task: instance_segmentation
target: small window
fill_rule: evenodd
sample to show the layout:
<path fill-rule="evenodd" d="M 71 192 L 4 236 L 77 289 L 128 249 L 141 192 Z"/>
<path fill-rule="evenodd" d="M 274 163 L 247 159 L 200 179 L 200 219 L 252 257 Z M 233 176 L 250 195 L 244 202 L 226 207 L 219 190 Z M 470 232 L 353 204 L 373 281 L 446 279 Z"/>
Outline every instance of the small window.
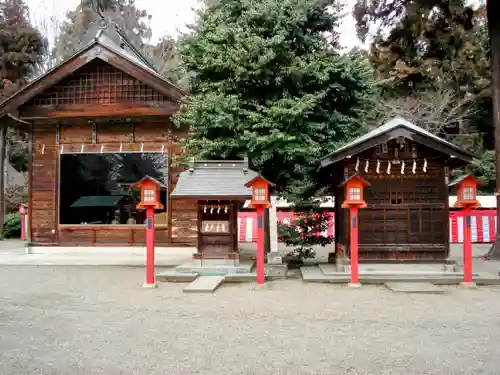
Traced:
<path fill-rule="evenodd" d="M 265 201 L 266 199 L 266 189 L 264 188 L 256 188 L 254 191 L 254 200 L 259 201 Z"/>
<path fill-rule="evenodd" d="M 463 190 L 463 200 L 473 200 L 475 199 L 474 195 L 474 191 L 473 187 L 465 187 Z"/>
<path fill-rule="evenodd" d="M 155 201 L 155 191 L 153 190 L 147 189 L 149 190 L 144 190 L 144 201 L 147 202 Z"/>
<path fill-rule="evenodd" d="M 352 201 L 360 200 L 361 198 L 361 190 L 359 187 L 349 188 L 349 200 Z"/>

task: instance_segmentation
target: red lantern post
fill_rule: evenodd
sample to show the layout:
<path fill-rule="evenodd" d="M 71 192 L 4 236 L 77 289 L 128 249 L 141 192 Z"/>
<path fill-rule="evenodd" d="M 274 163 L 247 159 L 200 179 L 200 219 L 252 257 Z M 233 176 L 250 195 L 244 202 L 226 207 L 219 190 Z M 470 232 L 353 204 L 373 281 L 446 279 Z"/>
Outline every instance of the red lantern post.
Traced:
<path fill-rule="evenodd" d="M 155 233 L 154 213 L 155 209 L 161 209 L 164 207 L 161 203 L 159 194 L 161 190 L 159 189 L 165 185 L 150 177 L 147 176 L 132 186 L 141 190 L 141 200 L 137 207 L 139 209 L 146 209 L 146 283 L 142 286 L 145 288 L 155 288 L 156 286 L 154 272 L 154 255 Z"/>
<path fill-rule="evenodd" d="M 252 188 L 252 199 L 249 206 L 251 208 L 255 208 L 257 212 L 257 222 L 258 226 L 257 235 L 256 270 L 257 276 L 257 283 L 260 285 L 264 284 L 265 275 L 264 274 L 264 209 L 271 207 L 269 192 L 269 189 L 273 184 L 261 176 L 258 176 L 248 182 L 245 186 Z"/>
<path fill-rule="evenodd" d="M 366 202 L 363 199 L 363 190 L 365 186 L 370 186 L 369 183 L 358 175 L 354 175 L 340 185 L 345 187 L 345 199 L 341 207 L 350 209 L 350 246 L 351 268 L 351 281 L 349 285 L 353 287 L 360 287 L 359 278 L 358 261 L 359 213 L 359 208 L 367 208 Z"/>
<path fill-rule="evenodd" d="M 21 220 L 21 240 L 24 241 L 26 240 L 26 218 L 27 210 L 25 205 L 24 204 L 20 204 L 18 208 Z"/>
<path fill-rule="evenodd" d="M 472 176 L 465 176 L 454 183 L 457 184 L 457 200 L 454 207 L 462 208 L 462 211 L 464 215 L 464 225 L 463 230 L 464 234 L 463 253 L 463 260 L 464 276 L 462 285 L 465 287 L 474 287 L 475 285 L 472 280 L 472 244 L 471 221 L 471 216 L 472 208 L 479 206 L 480 204 L 477 200 L 477 185 L 483 184 L 483 181 Z"/>

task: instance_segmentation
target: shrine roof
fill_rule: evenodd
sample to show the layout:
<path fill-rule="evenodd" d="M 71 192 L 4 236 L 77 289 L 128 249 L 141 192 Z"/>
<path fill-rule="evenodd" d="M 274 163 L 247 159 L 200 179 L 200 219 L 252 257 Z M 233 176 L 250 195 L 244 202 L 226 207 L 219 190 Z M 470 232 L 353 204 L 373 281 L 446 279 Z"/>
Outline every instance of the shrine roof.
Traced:
<path fill-rule="evenodd" d="M 321 159 L 320 168 L 333 164 L 343 159 L 357 154 L 370 148 L 401 136 L 408 138 L 455 158 L 459 159 L 465 164 L 474 162 L 473 156 L 459 147 L 436 135 L 398 116 L 380 126 L 342 146 Z"/>
<path fill-rule="evenodd" d="M 245 184 L 259 175 L 258 173 L 248 168 L 247 161 L 221 161 L 197 161 L 187 170 L 181 173 L 175 189 L 171 194 L 172 198 L 215 199 L 219 198 L 226 199 L 246 199 L 252 197 L 252 189 L 249 187 L 245 187 Z"/>
<path fill-rule="evenodd" d="M 120 201 L 124 198 L 124 195 L 112 195 L 110 196 L 85 196 L 81 197 L 74 202 L 70 207 L 72 208 L 89 207 L 116 207 Z"/>
<path fill-rule="evenodd" d="M 81 48 L 72 56 L 66 59 L 32 81 L 27 85 L 0 103 L 0 117 L 6 115 L 15 110 L 40 92 L 56 84 L 78 69 L 95 59 L 100 59 L 137 78 L 156 89 L 161 93 L 180 103 L 187 96 L 187 92 L 159 74 L 147 60 L 125 37 L 115 26 L 109 26 L 103 29 L 94 24 L 86 33 L 82 41 Z M 145 73 L 135 73 L 134 68 L 138 69 Z M 117 61 L 115 57 L 124 62 Z"/>

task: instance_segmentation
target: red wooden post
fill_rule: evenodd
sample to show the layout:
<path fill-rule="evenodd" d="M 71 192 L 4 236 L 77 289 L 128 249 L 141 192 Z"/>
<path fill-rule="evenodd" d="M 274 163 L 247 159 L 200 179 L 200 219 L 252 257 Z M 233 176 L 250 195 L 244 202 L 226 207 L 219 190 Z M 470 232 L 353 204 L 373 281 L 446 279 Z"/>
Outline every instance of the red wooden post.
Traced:
<path fill-rule="evenodd" d="M 264 278 L 265 280 L 264 273 L 264 206 L 258 206 L 257 209 L 258 230 L 257 231 L 257 250 L 256 257 L 257 279 L 257 283 L 260 285 L 264 284 Z"/>
<path fill-rule="evenodd" d="M 359 284 L 358 257 L 358 228 L 359 224 L 358 211 L 358 206 L 350 207 L 350 218 L 351 222 L 350 231 L 350 246 L 351 268 L 351 284 L 355 285 Z"/>
<path fill-rule="evenodd" d="M 480 205 L 477 199 L 477 186 L 484 182 L 472 176 L 464 176 L 453 184 L 458 186 L 457 191 L 457 200 L 453 207 L 461 208 L 464 215 L 464 220 L 463 233 L 464 237 L 463 246 L 463 269 L 464 273 L 462 286 L 469 288 L 476 286 L 472 279 L 472 246 L 471 223 L 471 218 L 472 208 L 477 207 Z"/>
<path fill-rule="evenodd" d="M 464 276 L 463 281 L 466 285 L 472 283 L 472 249 L 471 216 L 471 211 L 472 211 L 470 207 L 467 207 L 463 210 L 464 214 L 464 235 L 463 252 L 464 272 Z"/>
<path fill-rule="evenodd" d="M 21 220 L 21 240 L 24 241 L 25 241 L 26 237 L 26 212 L 25 208 L 23 204 L 22 203 L 19 207 L 19 211 Z"/>
<path fill-rule="evenodd" d="M 147 217 L 147 221 L 146 246 L 147 244 L 146 265 L 147 268 L 146 273 L 146 286 L 155 286 L 154 265 L 154 254 L 155 238 L 154 207 L 147 207 L 146 211 Z"/>

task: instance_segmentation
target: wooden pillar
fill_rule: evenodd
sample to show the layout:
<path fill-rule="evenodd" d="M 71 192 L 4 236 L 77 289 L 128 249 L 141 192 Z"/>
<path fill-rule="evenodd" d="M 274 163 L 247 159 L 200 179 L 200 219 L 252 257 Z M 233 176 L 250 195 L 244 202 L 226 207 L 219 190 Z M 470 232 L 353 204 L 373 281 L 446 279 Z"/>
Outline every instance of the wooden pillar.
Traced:
<path fill-rule="evenodd" d="M 5 208 L 6 204 L 5 199 L 5 166 L 6 146 L 6 142 L 7 126 L 4 122 L 0 129 L 0 239 L 4 239 L 4 224 Z"/>

